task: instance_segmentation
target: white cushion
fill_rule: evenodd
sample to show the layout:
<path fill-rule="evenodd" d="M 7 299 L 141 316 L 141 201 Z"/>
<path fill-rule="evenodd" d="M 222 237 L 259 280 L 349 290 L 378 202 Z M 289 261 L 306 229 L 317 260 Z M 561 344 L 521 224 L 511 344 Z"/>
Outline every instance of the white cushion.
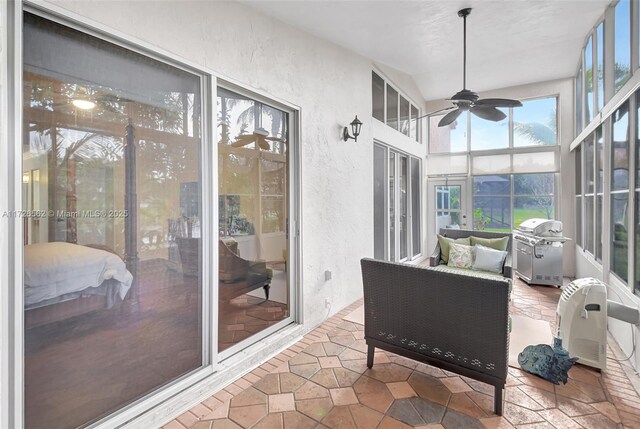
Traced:
<path fill-rule="evenodd" d="M 480 245 L 475 246 L 475 260 L 472 266 L 472 269 L 497 273 L 502 273 L 502 266 L 507 255 L 507 251 L 501 251 Z"/>

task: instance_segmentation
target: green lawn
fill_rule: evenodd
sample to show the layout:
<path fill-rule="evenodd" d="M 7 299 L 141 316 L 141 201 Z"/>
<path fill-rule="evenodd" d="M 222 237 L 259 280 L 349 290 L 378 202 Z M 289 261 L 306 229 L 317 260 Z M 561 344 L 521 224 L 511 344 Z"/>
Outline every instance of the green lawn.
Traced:
<path fill-rule="evenodd" d="M 546 211 L 541 209 L 514 209 L 514 228 L 516 228 L 524 221 L 533 218 L 547 218 Z M 504 228 L 494 228 L 488 227 L 483 230 L 494 232 L 510 232 L 512 229 Z"/>

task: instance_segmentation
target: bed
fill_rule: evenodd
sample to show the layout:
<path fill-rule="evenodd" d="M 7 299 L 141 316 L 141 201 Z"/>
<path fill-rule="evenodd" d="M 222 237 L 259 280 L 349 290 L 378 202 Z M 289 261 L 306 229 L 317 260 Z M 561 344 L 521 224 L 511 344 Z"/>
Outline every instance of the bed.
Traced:
<path fill-rule="evenodd" d="M 114 253 L 101 249 L 64 242 L 52 242 L 27 245 L 24 250 L 24 296 L 27 328 L 68 318 L 94 308 L 104 308 L 111 309 L 118 302 L 124 300 L 133 282 L 133 276 L 127 269 L 123 260 Z"/>

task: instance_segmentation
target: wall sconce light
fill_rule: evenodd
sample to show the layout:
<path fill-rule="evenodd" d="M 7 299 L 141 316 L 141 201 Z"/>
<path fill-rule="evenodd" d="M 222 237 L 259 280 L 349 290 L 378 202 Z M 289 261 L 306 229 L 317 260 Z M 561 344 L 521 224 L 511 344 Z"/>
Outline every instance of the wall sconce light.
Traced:
<path fill-rule="evenodd" d="M 361 130 L 362 122 L 358 119 L 356 114 L 355 118 L 350 124 L 352 130 L 353 136 L 350 135 L 347 127 L 344 127 L 343 134 L 343 138 L 345 142 L 349 139 L 355 139 L 353 140 L 357 142 L 357 138 L 359 135 Z"/>

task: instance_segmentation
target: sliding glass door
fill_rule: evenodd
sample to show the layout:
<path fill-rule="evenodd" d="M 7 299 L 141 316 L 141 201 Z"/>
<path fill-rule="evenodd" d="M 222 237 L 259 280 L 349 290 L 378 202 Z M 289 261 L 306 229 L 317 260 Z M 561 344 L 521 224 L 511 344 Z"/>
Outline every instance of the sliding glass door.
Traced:
<path fill-rule="evenodd" d="M 269 104 L 269 100 L 218 86 L 217 94 L 219 139 L 218 146 L 219 219 L 218 346 L 222 358 L 228 357 L 269 332 L 292 321 L 291 312 L 292 291 L 290 287 L 291 259 L 289 255 L 289 130 L 289 112 Z"/>
<path fill-rule="evenodd" d="M 421 213 L 421 182 L 421 163 L 420 159 L 401 153 L 381 144 L 375 143 L 374 149 L 374 258 L 393 261 L 403 261 L 415 259 L 422 254 Z"/>
<path fill-rule="evenodd" d="M 205 361 L 202 252 L 201 150 L 203 77 L 26 12 L 24 19 L 23 131 L 24 249 L 24 336 L 25 420 L 27 428 L 67 428 L 84 426 L 209 363 Z"/>

